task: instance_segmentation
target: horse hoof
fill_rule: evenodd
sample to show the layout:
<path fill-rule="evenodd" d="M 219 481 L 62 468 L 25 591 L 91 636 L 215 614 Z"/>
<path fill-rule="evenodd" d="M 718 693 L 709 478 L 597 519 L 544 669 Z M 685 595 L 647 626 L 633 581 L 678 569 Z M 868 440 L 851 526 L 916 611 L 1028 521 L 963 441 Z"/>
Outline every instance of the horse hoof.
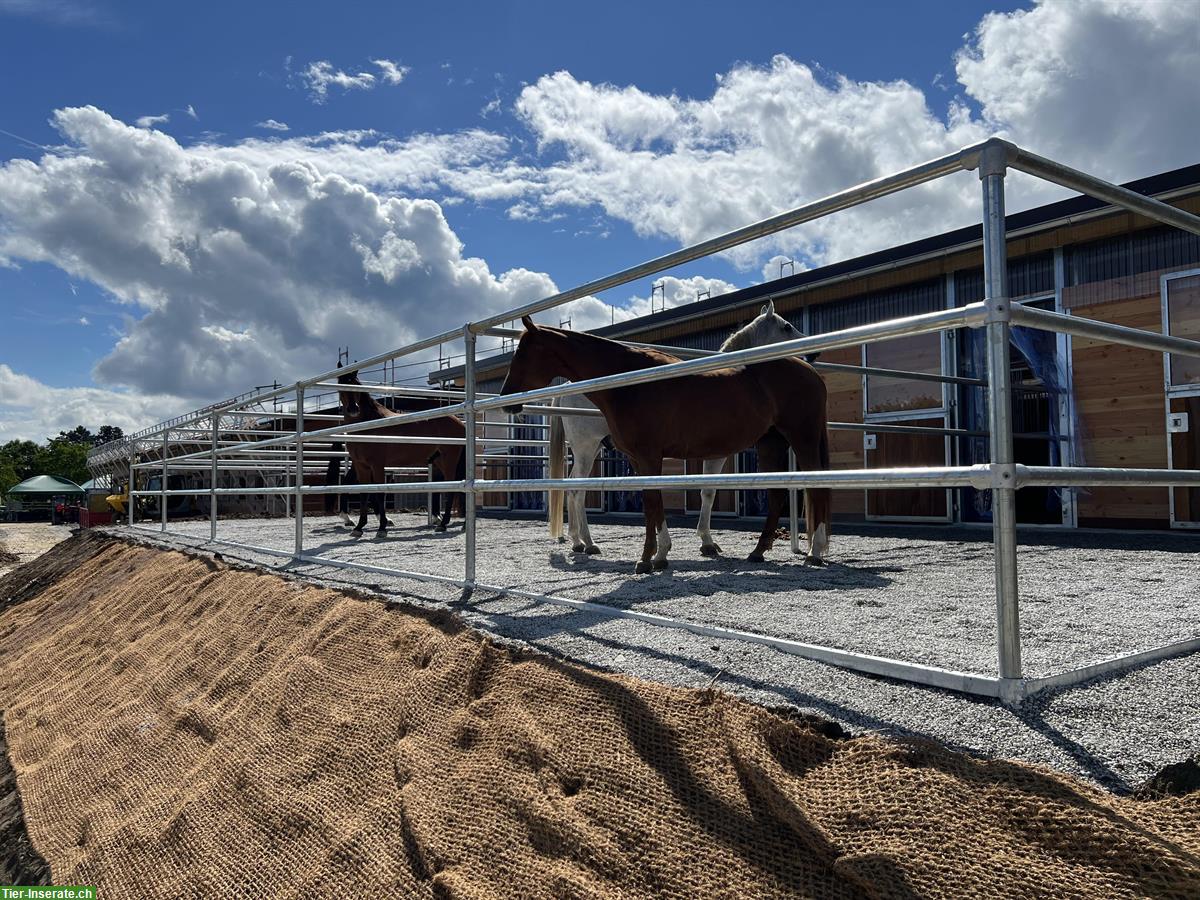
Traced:
<path fill-rule="evenodd" d="M 385 528 L 389 528 L 394 527 L 394 523 L 390 520 L 385 520 L 384 526 Z"/>
<path fill-rule="evenodd" d="M 720 549 L 717 545 L 714 544 L 710 545 L 705 545 L 701 547 L 701 552 L 703 556 L 710 557 L 718 557 L 721 553 Z"/>
<path fill-rule="evenodd" d="M 584 553 L 586 549 L 585 544 L 580 543 L 573 545 L 572 549 L 574 553 Z"/>
<path fill-rule="evenodd" d="M 561 544 L 566 543 L 566 538 L 561 536 L 557 538 L 557 543 Z"/>
<path fill-rule="evenodd" d="M 652 571 L 650 563 L 644 560 L 638 562 L 635 567 L 635 574 L 646 574 Z"/>
<path fill-rule="evenodd" d="M 825 560 L 820 557 L 809 555 L 804 559 L 804 565 L 810 565 L 818 567 L 824 567 L 826 564 Z"/>
<path fill-rule="evenodd" d="M 387 528 L 381 528 L 376 531 L 376 537 L 379 538 L 385 537 L 387 533 Z"/>
<path fill-rule="evenodd" d="M 593 545 L 586 548 L 586 553 L 589 555 L 598 555 L 602 553 L 601 549 L 597 546 Z"/>
<path fill-rule="evenodd" d="M 765 561 L 763 554 L 758 552 L 752 552 L 747 558 L 748 561 L 761 563 Z"/>
<path fill-rule="evenodd" d="M 357 537 L 362 537 L 363 533 L 362 529 L 355 528 L 351 533 L 352 536 Z"/>
<path fill-rule="evenodd" d="M 660 570 L 668 568 L 670 562 L 666 559 L 654 559 L 652 565 L 655 570 Z"/>
<path fill-rule="evenodd" d="M 440 524 L 435 527 L 435 532 L 443 533 L 447 531 L 447 526 L 443 524 Z"/>

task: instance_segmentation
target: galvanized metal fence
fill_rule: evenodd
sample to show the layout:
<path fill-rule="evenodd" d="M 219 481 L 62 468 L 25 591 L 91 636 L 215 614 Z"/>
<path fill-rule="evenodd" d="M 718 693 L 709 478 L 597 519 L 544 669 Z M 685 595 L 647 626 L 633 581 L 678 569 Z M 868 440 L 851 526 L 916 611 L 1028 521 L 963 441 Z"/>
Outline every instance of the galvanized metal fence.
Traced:
<path fill-rule="evenodd" d="M 1200 486 L 1200 471 L 1018 465 L 1015 461 L 1009 369 L 1010 327 L 1016 325 L 1200 358 L 1200 342 L 1010 304 L 1007 292 L 1004 179 L 1010 167 L 1199 235 L 1199 217 L 1033 154 L 1006 141 L 991 139 L 904 171 L 857 186 L 774 217 L 545 298 L 357 363 L 362 370 L 461 339 L 465 356 L 463 391 L 440 391 L 366 384 L 361 390 L 441 398 L 447 405 L 368 422 L 344 424 L 338 415 L 310 410 L 305 397 L 337 389 L 337 368 L 286 387 L 254 393 L 177 418 L 138 435 L 127 447 L 130 484 L 140 469 L 161 470 L 160 490 L 133 490 L 130 495 L 160 497 L 161 531 L 167 531 L 167 497 L 192 495 L 209 497 L 210 541 L 218 541 L 219 498 L 246 493 L 289 497 L 296 524 L 293 550 L 239 544 L 235 546 L 310 563 L 351 568 L 461 586 L 464 590 L 507 595 L 724 638 L 739 639 L 855 670 L 1014 702 L 1043 688 L 1076 683 L 1116 669 L 1200 648 L 1200 636 L 1044 677 L 1026 678 L 1022 670 L 1015 495 L 1023 486 L 1073 487 L 1115 484 L 1146 486 Z M 562 489 L 598 491 L 657 489 L 809 489 L 973 488 L 992 492 L 998 675 L 962 672 L 491 584 L 477 572 L 477 498 L 484 493 Z M 479 463 L 505 456 L 487 451 L 489 445 L 545 447 L 546 441 L 477 437 L 481 414 L 520 402 L 530 413 L 577 412 L 544 406 L 554 398 L 702 373 L 722 368 L 961 328 L 983 328 L 986 333 L 990 463 L 969 466 L 559 479 L 478 478 Z M 681 362 L 499 397 L 477 392 L 477 338 L 485 335 L 512 338 L 516 333 L 505 324 L 791 227 L 961 171 L 977 171 L 982 186 L 985 301 L 730 353 L 693 353 Z M 304 498 L 313 494 L 371 493 L 465 493 L 465 570 L 460 578 L 345 561 L 304 551 Z M 370 435 L 374 430 L 448 415 L 461 416 L 465 424 L 465 479 L 431 484 L 427 479 L 360 485 L 304 485 L 304 474 L 346 454 L 331 445 L 359 441 L 432 443 L 432 438 Z M 218 474 L 247 466 L 273 466 L 292 482 L 274 487 L 218 487 Z M 284 434 L 226 427 L 240 417 L 262 422 L 266 406 L 290 399 L 295 429 Z M 207 467 L 211 479 L 208 488 L 169 490 L 169 473 Z M 981 385 L 977 379 L 824 364 L 826 368 Z M 962 430 L 886 425 L 909 432 L 957 434 Z M 141 462 L 138 456 L 160 439 L 160 459 Z M 863 430 L 862 423 L 831 423 L 833 427 Z M 172 455 L 172 447 L 186 449 L 192 443 L 201 449 Z M 792 513 L 793 549 L 798 530 Z M 222 440 L 227 433 L 250 440 Z"/>

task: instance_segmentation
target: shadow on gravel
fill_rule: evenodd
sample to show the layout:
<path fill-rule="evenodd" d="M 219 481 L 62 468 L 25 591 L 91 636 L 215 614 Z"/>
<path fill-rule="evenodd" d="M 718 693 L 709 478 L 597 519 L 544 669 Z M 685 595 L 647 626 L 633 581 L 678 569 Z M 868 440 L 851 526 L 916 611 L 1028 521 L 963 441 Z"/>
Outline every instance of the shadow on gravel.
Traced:
<path fill-rule="evenodd" d="M 344 534 L 344 540 L 327 541 L 312 547 L 305 546 L 305 554 L 318 554 L 326 550 L 368 545 L 378 546 L 411 543 L 420 541 L 453 539 L 461 536 L 452 524 L 449 530 L 442 532 L 435 532 L 432 526 L 423 526 L 419 529 L 405 529 L 411 533 L 397 534 L 398 528 L 389 529 L 383 537 L 379 537 L 375 531 L 367 529 L 361 537 L 352 537 L 349 528 L 340 529 L 314 529 L 311 534 Z"/>
<path fill-rule="evenodd" d="M 887 575 L 903 572 L 903 568 L 896 566 L 851 566 L 838 562 L 829 562 L 822 566 L 813 566 L 783 558 L 759 563 L 728 557 L 700 560 L 673 561 L 666 569 L 643 575 L 633 574 L 631 560 L 615 560 L 555 550 L 548 555 L 549 565 L 556 571 L 581 575 L 604 574 L 626 579 L 620 586 L 590 599 L 601 603 L 608 601 L 626 602 L 704 596 L 722 590 L 738 593 L 747 591 L 746 578 L 753 578 L 752 592 L 768 593 L 886 588 L 895 581 Z M 674 575 L 692 576 L 680 579 Z"/>

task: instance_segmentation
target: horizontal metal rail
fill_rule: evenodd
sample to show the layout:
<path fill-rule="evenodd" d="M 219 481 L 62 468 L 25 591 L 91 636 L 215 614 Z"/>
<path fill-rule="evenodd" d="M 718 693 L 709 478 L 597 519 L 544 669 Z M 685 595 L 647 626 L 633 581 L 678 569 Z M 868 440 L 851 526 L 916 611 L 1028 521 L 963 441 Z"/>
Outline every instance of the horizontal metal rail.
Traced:
<path fill-rule="evenodd" d="M 1200 470 L 1175 469 L 1030 466 L 1016 465 L 1016 480 L 1018 487 L 1082 487 L 1112 485 L 1121 485 L 1143 487 L 1175 487 L 1200 486 Z"/>
<path fill-rule="evenodd" d="M 1030 152 L 1008 142 L 1004 142 L 1009 152 L 1008 164 L 1019 170 L 1134 212 L 1157 221 L 1200 236 L 1200 217 L 1123 187 L 1105 181 L 1078 170 Z"/>
<path fill-rule="evenodd" d="M 436 482 L 422 481 L 414 482 L 373 484 L 306 486 L 302 488 L 302 494 L 385 493 L 443 493 L 462 492 L 467 484 L 463 481 Z M 207 496 L 214 493 L 218 495 L 256 495 L 283 494 L 294 495 L 297 491 L 296 487 L 264 487 L 255 488 L 219 488 L 161 490 L 139 490 L 131 492 L 136 496 Z"/>
<path fill-rule="evenodd" d="M 1200 341 L 1158 334 L 1124 326 L 1013 304 L 1012 317 L 1014 324 L 1101 341 L 1142 348 L 1154 351 L 1200 358 Z"/>
<path fill-rule="evenodd" d="M 512 321 L 661 272 L 680 265 L 854 206 L 910 188 L 977 165 L 980 153 L 991 142 L 983 141 L 945 156 L 917 165 L 898 173 L 863 183 L 769 218 L 559 293 L 471 324 L 470 329 L 477 334 Z"/>
<path fill-rule="evenodd" d="M 815 369 L 876 376 L 884 378 L 952 384 L 977 387 L 986 387 L 986 380 L 961 376 L 954 376 L 877 367 L 827 362 L 819 360 L 809 362 Z M 624 345 L 640 349 L 657 350 L 685 359 L 713 356 L 726 351 L 705 350 L 639 342 L 625 341 L 617 341 Z"/>
<path fill-rule="evenodd" d="M 962 307 L 921 314 L 758 347 L 641 369 L 496 397 L 477 402 L 473 405 L 477 412 L 578 393 L 589 393 L 752 364 L 901 337 L 981 325 L 986 314 L 983 302 Z"/>
<path fill-rule="evenodd" d="M 853 470 L 826 470 L 789 472 L 597 477 L 565 479 L 521 479 L 475 480 L 472 488 L 475 493 L 496 492 L 504 490 L 533 491 L 560 489 L 599 491 L 617 491 L 684 488 L 755 489 L 819 487 L 835 489 L 937 487 L 989 487 L 992 482 L 992 466 L 985 464 L 970 466 L 926 468 L 906 467 Z M 450 482 L 384 483 L 349 485 L 303 486 L 302 494 L 414 492 L 429 490 L 437 492 L 460 492 L 464 490 L 465 481 Z M 294 493 L 296 488 L 219 488 L 215 493 Z M 135 494 L 178 496 L 208 494 L 209 490 L 178 489 L 172 490 L 136 491 Z"/>

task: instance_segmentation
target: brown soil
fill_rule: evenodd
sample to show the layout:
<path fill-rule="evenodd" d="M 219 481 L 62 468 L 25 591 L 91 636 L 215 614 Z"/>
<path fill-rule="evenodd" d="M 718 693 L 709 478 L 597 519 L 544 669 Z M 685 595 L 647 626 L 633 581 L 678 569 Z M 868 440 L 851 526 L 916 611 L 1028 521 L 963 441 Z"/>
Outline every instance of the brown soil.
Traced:
<path fill-rule="evenodd" d="M 842 737 L 716 692 L 675 689 L 499 648 L 450 620 L 171 552 L 86 538 L 51 553 L 33 583 L 23 569 L 0 582 L 0 694 L 30 837 L 60 883 L 98 884 L 103 894 L 157 897 L 342 895 L 485 897 L 700 896 L 709 897 L 1200 896 L 1200 794 L 1147 800 L 1119 798 L 1044 769 L 959 755 L 930 743 Z M 53 557 L 73 555 L 73 565 L 54 568 Z"/>

